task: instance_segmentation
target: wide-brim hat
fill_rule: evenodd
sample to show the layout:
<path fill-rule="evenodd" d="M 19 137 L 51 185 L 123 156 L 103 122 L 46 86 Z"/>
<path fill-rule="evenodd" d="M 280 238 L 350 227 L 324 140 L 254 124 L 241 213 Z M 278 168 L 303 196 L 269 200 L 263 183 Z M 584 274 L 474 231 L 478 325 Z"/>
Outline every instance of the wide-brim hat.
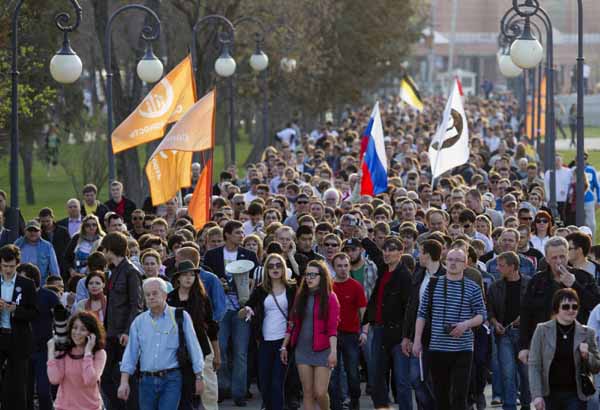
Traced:
<path fill-rule="evenodd" d="M 253 261 L 249 260 L 236 260 L 226 265 L 225 269 L 227 273 L 234 274 L 239 274 L 248 272 L 253 269 L 255 265 Z"/>
<path fill-rule="evenodd" d="M 183 260 L 176 265 L 176 272 L 173 273 L 172 277 L 174 278 L 180 274 L 191 271 L 194 272 L 200 272 L 201 269 L 196 267 L 195 266 L 192 261 L 188 260 Z"/>

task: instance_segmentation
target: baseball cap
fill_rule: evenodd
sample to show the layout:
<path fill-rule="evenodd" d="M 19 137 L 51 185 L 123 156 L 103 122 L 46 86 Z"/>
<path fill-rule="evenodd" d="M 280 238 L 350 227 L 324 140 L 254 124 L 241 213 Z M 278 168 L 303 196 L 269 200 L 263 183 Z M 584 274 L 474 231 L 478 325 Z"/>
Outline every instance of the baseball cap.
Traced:
<path fill-rule="evenodd" d="M 25 227 L 25 230 L 36 230 L 40 231 L 41 229 L 40 223 L 36 220 L 35 219 L 33 220 L 28 221 Z"/>
<path fill-rule="evenodd" d="M 353 248 L 362 247 L 361 241 L 359 239 L 355 238 L 351 238 L 344 241 L 342 245 L 342 250 L 346 248 Z"/>

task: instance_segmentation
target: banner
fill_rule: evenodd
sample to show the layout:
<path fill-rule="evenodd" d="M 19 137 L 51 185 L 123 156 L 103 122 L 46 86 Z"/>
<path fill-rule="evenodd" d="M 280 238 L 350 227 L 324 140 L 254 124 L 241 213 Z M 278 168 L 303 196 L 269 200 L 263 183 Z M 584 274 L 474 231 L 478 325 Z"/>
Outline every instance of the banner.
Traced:
<path fill-rule="evenodd" d="M 546 77 L 544 76 L 541 82 L 541 97 L 540 112 L 538 112 L 538 105 L 537 94 L 533 101 L 535 111 L 534 126 L 535 134 L 532 130 L 531 124 L 532 118 L 532 101 L 528 98 L 527 105 L 527 120 L 525 126 L 525 133 L 531 140 L 533 136 L 538 136 L 538 119 L 540 124 L 539 133 L 541 137 L 541 141 L 543 141 L 546 133 L 546 106 L 547 100 Z"/>
<path fill-rule="evenodd" d="M 424 104 L 418 90 L 411 77 L 406 74 L 401 80 L 399 96 L 404 102 L 415 109 L 419 111 L 423 111 Z"/>
<path fill-rule="evenodd" d="M 210 220 L 210 211 L 212 196 L 212 167 L 213 162 L 212 158 L 206 162 L 195 188 L 193 194 L 191 201 L 188 207 L 188 214 L 192 217 L 194 228 L 199 229 Z"/>
<path fill-rule="evenodd" d="M 461 88 L 459 80 L 455 79 L 452 91 L 445 108 L 442 121 L 433 138 L 429 150 L 429 157 L 432 170 L 432 179 L 435 179 L 445 172 L 466 163 L 469 158 L 469 139 L 468 124 L 462 101 Z"/>
<path fill-rule="evenodd" d="M 112 133 L 113 152 L 117 153 L 163 137 L 167 125 L 177 121 L 190 109 L 196 100 L 195 85 L 191 59 L 190 54 L 156 85 L 138 106 Z"/>
<path fill-rule="evenodd" d="M 201 151 L 214 148 L 214 135 L 216 96 L 214 89 L 197 102 L 171 129 L 152 155 L 145 169 L 149 183 L 153 206 L 164 203 L 174 197 L 181 188 L 191 186 L 191 166 L 193 152 Z"/>

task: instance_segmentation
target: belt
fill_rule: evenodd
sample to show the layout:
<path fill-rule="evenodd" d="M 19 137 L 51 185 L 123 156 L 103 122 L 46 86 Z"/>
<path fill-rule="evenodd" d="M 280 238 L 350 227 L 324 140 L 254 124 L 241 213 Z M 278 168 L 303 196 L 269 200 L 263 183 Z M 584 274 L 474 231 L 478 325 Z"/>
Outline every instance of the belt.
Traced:
<path fill-rule="evenodd" d="M 8 335 L 12 334 L 12 329 L 10 328 L 0 328 L 0 335 Z"/>
<path fill-rule="evenodd" d="M 157 377 L 161 378 L 166 376 L 167 374 L 181 370 L 178 368 L 170 368 L 172 369 L 168 369 L 157 371 L 148 372 L 142 371 L 139 373 L 143 376 L 153 377 Z"/>

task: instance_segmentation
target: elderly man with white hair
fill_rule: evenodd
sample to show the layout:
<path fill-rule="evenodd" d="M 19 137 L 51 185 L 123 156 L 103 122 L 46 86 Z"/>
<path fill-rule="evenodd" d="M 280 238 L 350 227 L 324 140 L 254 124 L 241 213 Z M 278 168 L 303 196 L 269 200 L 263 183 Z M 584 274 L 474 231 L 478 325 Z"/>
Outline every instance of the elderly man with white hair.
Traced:
<path fill-rule="evenodd" d="M 191 318 L 187 312 L 167 305 L 167 286 L 165 281 L 156 276 L 143 281 L 143 291 L 148 310 L 142 313 L 132 322 L 129 332 L 129 338 L 121 365 L 121 380 L 117 396 L 122 400 L 127 400 L 130 392 L 129 378 L 136 370 L 138 359 L 140 366 L 139 399 L 140 410 L 170 410 L 177 409 L 182 389 L 182 367 L 190 364 L 195 375 L 195 393 L 200 395 L 204 389 L 202 374 L 204 363 L 203 356 Z M 181 355 L 177 350 L 187 348 L 190 363 L 180 363 Z M 184 336 L 185 341 L 180 340 L 180 334 Z"/>
<path fill-rule="evenodd" d="M 66 205 L 68 217 L 62 219 L 57 222 L 57 225 L 61 226 L 67 229 L 69 232 L 70 237 L 72 237 L 80 231 L 80 227 L 82 222 L 81 207 L 79 200 L 75 198 L 72 198 L 67 201 Z"/>

